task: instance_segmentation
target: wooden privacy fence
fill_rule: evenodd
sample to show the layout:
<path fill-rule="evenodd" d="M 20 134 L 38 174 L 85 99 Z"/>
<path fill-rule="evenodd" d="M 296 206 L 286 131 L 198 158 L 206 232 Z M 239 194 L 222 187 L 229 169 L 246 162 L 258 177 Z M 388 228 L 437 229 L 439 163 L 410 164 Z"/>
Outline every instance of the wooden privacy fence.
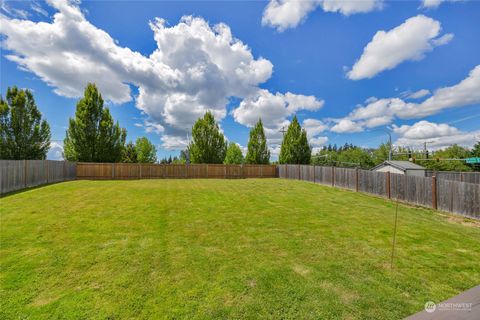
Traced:
<path fill-rule="evenodd" d="M 30 187 L 51 183 L 59 182 L 68 180 L 72 180 L 76 178 L 76 163 L 65 161 L 41 160 L 0 160 L 0 194 L 4 194 L 10 192 Z"/>
<path fill-rule="evenodd" d="M 427 171 L 425 176 L 429 177 L 436 176 L 438 180 L 439 179 L 446 180 L 451 180 L 463 182 L 473 183 L 480 184 L 480 172 L 460 172 L 438 171 Z"/>
<path fill-rule="evenodd" d="M 410 176 L 385 172 L 379 172 L 357 169 L 333 167 L 302 165 L 279 165 L 278 169 L 280 178 L 304 180 L 326 185 L 339 187 L 352 190 L 381 196 L 391 199 L 397 199 L 404 202 L 476 218 L 480 218 L 480 184 L 429 177 Z"/>
<path fill-rule="evenodd" d="M 158 179 L 217 178 L 221 179 L 248 178 L 274 178 L 278 176 L 275 165 L 237 165 L 215 164 L 159 164 L 117 163 L 77 163 L 77 179 Z"/>

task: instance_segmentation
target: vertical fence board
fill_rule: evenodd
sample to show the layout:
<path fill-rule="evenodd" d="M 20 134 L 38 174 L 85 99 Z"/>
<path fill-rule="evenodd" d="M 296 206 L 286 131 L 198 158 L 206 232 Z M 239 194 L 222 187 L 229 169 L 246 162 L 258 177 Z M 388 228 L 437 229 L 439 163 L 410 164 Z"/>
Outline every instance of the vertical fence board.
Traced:
<path fill-rule="evenodd" d="M 404 175 L 391 173 L 377 172 L 366 170 L 334 167 L 312 166 L 302 165 L 300 169 L 300 179 L 331 186 L 334 182 L 335 186 L 371 194 L 388 197 L 413 204 L 433 208 L 435 202 L 439 210 L 456 213 L 475 218 L 480 218 L 480 184 L 476 183 L 462 182 L 458 173 L 445 173 L 442 178 L 436 180 L 436 185 L 433 184 L 433 180 L 428 173 L 425 177 Z M 298 179 L 298 165 L 279 165 L 279 178 Z M 462 179 L 472 181 L 478 173 L 472 173 L 468 178 L 466 173 L 462 173 Z M 333 171 L 335 176 L 332 176 Z"/>
<path fill-rule="evenodd" d="M 429 177 L 436 176 L 438 181 L 439 180 L 449 180 L 465 182 L 469 183 L 480 184 L 480 172 L 458 172 L 440 171 L 434 172 L 436 171 L 426 171 L 426 176 Z"/>
<path fill-rule="evenodd" d="M 233 179 L 242 178 L 273 178 L 278 177 L 277 168 L 275 165 L 252 165 L 248 164 L 242 165 L 212 164 L 167 164 L 141 164 L 119 163 L 114 164 L 110 163 L 78 163 L 77 176 L 80 179 L 110 179 L 114 176 L 115 179 L 138 179 L 167 178 L 174 179 L 197 178 Z"/>
<path fill-rule="evenodd" d="M 480 218 L 480 185 L 478 184 L 443 179 L 439 179 L 437 182 L 437 193 L 438 191 L 437 205 L 440 210 L 452 212 L 477 218 Z"/>
<path fill-rule="evenodd" d="M 44 160 L 0 160 L 0 194 L 4 194 L 10 192 L 40 185 L 75 179 L 76 177 L 76 163 L 62 161 Z"/>

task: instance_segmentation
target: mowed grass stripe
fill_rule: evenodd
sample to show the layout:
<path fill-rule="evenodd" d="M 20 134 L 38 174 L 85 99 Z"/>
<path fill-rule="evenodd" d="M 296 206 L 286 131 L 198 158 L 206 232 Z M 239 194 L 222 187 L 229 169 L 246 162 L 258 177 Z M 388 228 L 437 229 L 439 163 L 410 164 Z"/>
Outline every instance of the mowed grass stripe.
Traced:
<path fill-rule="evenodd" d="M 246 319 L 267 318 L 316 319 L 320 318 L 381 319 L 401 318 L 422 309 L 426 301 L 440 301 L 480 283 L 480 228 L 473 222 L 455 219 L 430 210 L 400 205 L 395 267 L 392 273 L 389 266 L 395 202 L 306 182 L 276 179 L 218 180 L 191 180 L 73 181 L 25 191 L 1 199 L 1 318 L 29 317 L 37 319 L 122 318 L 242 318 Z"/>

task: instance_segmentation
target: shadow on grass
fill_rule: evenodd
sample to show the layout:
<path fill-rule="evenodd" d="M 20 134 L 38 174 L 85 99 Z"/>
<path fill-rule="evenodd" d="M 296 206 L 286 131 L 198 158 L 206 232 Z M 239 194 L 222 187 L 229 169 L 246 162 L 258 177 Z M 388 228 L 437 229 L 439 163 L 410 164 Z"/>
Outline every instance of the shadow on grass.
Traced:
<path fill-rule="evenodd" d="M 73 180 L 69 180 L 54 182 L 39 185 L 25 188 L 8 192 L 1 194 L 0 195 L 0 199 L 1 199 L 12 196 L 14 195 L 23 193 L 29 191 L 41 188 L 48 186 L 66 182 L 75 181 L 78 179 L 71 179 Z"/>

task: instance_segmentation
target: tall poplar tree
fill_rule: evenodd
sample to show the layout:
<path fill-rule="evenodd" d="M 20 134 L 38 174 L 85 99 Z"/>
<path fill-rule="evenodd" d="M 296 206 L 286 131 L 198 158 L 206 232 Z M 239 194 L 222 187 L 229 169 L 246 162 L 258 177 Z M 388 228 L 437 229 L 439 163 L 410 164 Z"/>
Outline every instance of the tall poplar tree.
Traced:
<path fill-rule="evenodd" d="M 42 116 L 36 105 L 32 93 L 28 90 L 23 90 L 16 87 L 7 88 L 6 101 L 0 96 L 0 159 L 22 160 L 23 159 L 45 159 L 50 146 L 50 142 L 51 134 L 49 125 L 46 120 L 42 120 Z"/>
<path fill-rule="evenodd" d="M 115 124 L 108 108 L 103 106 L 104 102 L 95 84 L 89 83 L 84 92 L 84 97 L 78 101 L 76 108 L 75 118 L 70 118 L 69 125 L 64 142 L 64 154 L 66 159 L 73 161 L 96 162 L 117 162 L 121 161 L 126 137 L 126 130 L 120 127 L 118 122 Z"/>
<path fill-rule="evenodd" d="M 284 164 L 309 164 L 311 157 L 311 149 L 308 143 L 307 134 L 304 128 L 303 130 L 300 125 L 296 116 L 294 116 L 283 139 L 279 159 L 279 163 Z"/>
<path fill-rule="evenodd" d="M 220 131 L 218 124 L 215 121 L 213 114 L 208 111 L 203 118 L 199 118 L 195 123 L 192 129 L 192 141 L 189 146 L 188 149 L 192 163 L 223 163 L 226 154 L 227 144 L 224 135 Z"/>
<path fill-rule="evenodd" d="M 248 148 L 245 160 L 246 163 L 251 164 L 268 164 L 270 157 L 270 152 L 268 148 L 263 126 L 261 119 L 260 118 L 256 125 L 251 129 L 249 137 Z"/>

